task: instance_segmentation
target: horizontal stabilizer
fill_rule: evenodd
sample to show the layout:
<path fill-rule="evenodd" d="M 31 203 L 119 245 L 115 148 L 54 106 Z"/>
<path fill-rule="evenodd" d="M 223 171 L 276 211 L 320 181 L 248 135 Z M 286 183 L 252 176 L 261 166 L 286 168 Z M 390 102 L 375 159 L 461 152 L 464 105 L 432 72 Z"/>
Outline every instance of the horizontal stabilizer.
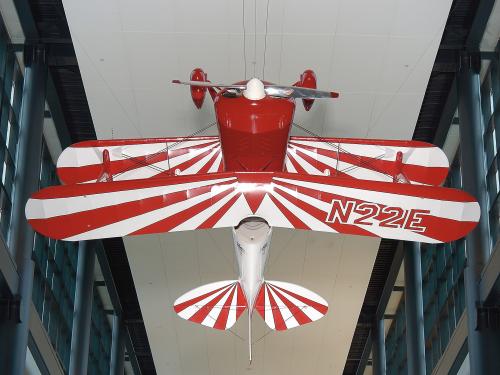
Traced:
<path fill-rule="evenodd" d="M 198 287 L 186 293 L 177 299 L 174 303 L 174 311 L 182 318 L 209 327 L 217 329 L 224 330 L 231 328 L 247 307 L 247 303 L 242 288 L 237 280 L 226 280 L 212 283 Z"/>
<path fill-rule="evenodd" d="M 321 297 L 315 293 L 303 287 L 291 283 L 276 281 L 265 281 L 261 288 L 257 298 L 255 308 L 269 327 L 274 330 L 286 330 L 315 321 L 323 317 L 328 312 L 328 303 Z"/>
<path fill-rule="evenodd" d="M 359 180 L 347 178 L 281 173 L 238 173 L 234 172 L 126 181 L 92 183 L 49 187 L 36 192 L 27 202 L 25 211 L 28 221 L 36 231 L 51 238 L 75 241 L 116 237 L 236 226 L 247 217 L 259 217 L 266 220 L 268 226 L 378 237 L 430 243 L 447 242 L 463 237 L 476 226 L 480 215 L 479 205 L 471 195 L 459 190 L 440 187 Z"/>

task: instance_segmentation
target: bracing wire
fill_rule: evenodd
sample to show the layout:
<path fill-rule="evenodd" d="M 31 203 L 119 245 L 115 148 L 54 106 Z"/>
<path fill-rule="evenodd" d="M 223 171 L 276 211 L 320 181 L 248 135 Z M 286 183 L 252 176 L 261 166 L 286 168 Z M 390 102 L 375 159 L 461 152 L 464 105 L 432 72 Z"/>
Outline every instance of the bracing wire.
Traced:
<path fill-rule="evenodd" d="M 155 153 L 146 156 L 143 160 L 124 153 L 122 153 L 122 156 L 139 166 L 147 167 L 152 169 L 160 173 L 168 172 L 168 170 L 152 164 L 150 162 L 158 158 L 162 154 L 166 152 L 168 156 L 169 150 L 173 150 L 174 148 L 214 126 L 216 125 L 216 122 L 212 122 L 212 123 L 205 127 L 187 136 L 182 138 L 178 141 L 170 145 L 168 145 L 163 149 Z M 114 173 L 112 177 L 116 177 L 134 168 L 134 166 L 128 165 Z"/>
<path fill-rule="evenodd" d="M 242 0 L 242 14 L 243 34 L 243 51 L 244 63 L 245 81 L 247 78 L 247 67 L 246 48 L 246 38 L 245 19 L 245 0 Z"/>
<path fill-rule="evenodd" d="M 379 168 L 372 163 L 384 157 L 384 154 L 380 155 L 381 156 L 371 158 L 372 161 L 366 160 L 358 155 L 353 154 L 347 150 L 342 147 L 338 144 L 336 145 L 328 141 L 323 137 L 300 125 L 300 124 L 293 122 L 292 125 L 300 129 L 311 136 L 316 138 L 320 141 L 330 146 L 335 149 L 338 149 L 338 153 L 349 155 L 354 158 L 358 161 L 359 165 L 354 165 L 337 171 L 342 173 L 346 173 L 358 167 L 363 167 L 375 171 L 388 177 L 392 178 L 393 176 L 387 173 Z M 397 182 L 405 182 L 398 179 L 397 177 Z"/>
<path fill-rule="evenodd" d="M 267 0 L 266 15 L 265 35 L 264 42 L 264 52 L 263 61 L 262 76 L 262 80 L 265 80 L 265 68 L 266 62 L 267 42 L 268 29 L 269 9 L 269 0 Z"/>

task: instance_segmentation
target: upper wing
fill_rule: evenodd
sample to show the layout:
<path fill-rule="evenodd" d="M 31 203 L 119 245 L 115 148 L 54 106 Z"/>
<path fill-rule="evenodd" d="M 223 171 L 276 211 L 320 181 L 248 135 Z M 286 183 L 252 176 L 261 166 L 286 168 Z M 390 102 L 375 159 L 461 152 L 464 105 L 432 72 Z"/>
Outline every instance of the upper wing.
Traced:
<path fill-rule="evenodd" d="M 112 176 L 113 181 L 120 181 L 177 175 L 218 172 L 222 171 L 223 165 L 219 137 L 214 136 L 182 138 L 184 137 L 162 138 L 91 141 L 81 142 L 74 144 L 63 151 L 57 161 L 57 172 L 61 182 L 67 184 L 97 182 L 104 176 L 105 172 Z M 105 166 L 104 158 L 105 151 L 109 156 L 109 163 Z"/>
<path fill-rule="evenodd" d="M 449 165 L 448 159 L 441 149 L 431 144 L 417 141 L 375 140 L 367 139 L 320 138 L 306 137 L 291 137 L 288 146 L 286 164 L 286 170 L 291 173 L 300 173 L 318 175 L 337 175 L 375 181 L 400 182 L 406 182 L 431 185 L 440 185 L 447 176 Z"/>
<path fill-rule="evenodd" d="M 65 149 L 57 160 L 57 172 L 61 181 L 66 184 L 95 182 L 107 180 L 108 175 L 114 181 L 119 181 L 180 175 L 223 172 L 223 157 L 218 136 L 206 137 L 142 139 L 91 141 L 77 143 Z M 285 168 L 290 173 L 321 175 L 332 175 L 377 181 L 394 181 L 433 185 L 440 185 L 447 175 L 448 163 L 446 156 L 439 148 L 427 143 L 414 141 L 394 141 L 323 138 L 291 137 L 288 145 Z M 107 152 L 109 161 L 105 163 L 105 152 Z"/>
<path fill-rule="evenodd" d="M 204 175 L 172 177 L 168 178 L 58 186 L 50 187 L 35 193 L 26 205 L 26 217 L 35 230 L 49 237 L 74 241 L 123 236 L 236 226 L 244 218 L 255 216 L 265 219 L 270 226 L 372 236 L 431 243 L 451 241 L 463 237 L 474 228 L 479 219 L 480 209 L 475 199 L 463 191 L 438 187 L 389 183 L 331 177 L 292 174 L 288 173 L 216 173 Z"/>

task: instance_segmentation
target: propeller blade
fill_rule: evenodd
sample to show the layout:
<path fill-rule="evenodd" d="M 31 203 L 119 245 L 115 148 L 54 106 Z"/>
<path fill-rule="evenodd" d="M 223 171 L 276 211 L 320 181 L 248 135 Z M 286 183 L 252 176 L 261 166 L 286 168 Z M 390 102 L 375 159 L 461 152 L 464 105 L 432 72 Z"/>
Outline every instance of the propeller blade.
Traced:
<path fill-rule="evenodd" d="M 203 87 L 224 88 L 228 88 L 233 89 L 244 90 L 246 87 L 246 85 L 230 85 L 213 83 L 209 82 L 197 81 L 188 81 L 172 80 L 172 84 L 177 84 Z"/>
<path fill-rule="evenodd" d="M 300 99 L 308 99 L 331 98 L 336 98 L 340 95 L 335 92 L 323 91 L 315 89 L 292 86 L 265 85 L 265 90 L 267 95 L 281 97 L 288 97 Z"/>

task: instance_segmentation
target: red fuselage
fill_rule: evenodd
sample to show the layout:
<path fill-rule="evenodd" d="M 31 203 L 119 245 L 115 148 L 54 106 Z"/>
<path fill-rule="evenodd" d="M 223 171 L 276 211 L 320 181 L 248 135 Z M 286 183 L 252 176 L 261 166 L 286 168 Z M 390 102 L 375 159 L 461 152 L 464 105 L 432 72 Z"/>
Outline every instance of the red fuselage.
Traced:
<path fill-rule="evenodd" d="M 254 172 L 261 171 L 283 171 L 287 145 L 295 108 L 295 103 L 293 99 L 274 98 L 267 96 L 260 100 L 250 100 L 243 96 L 235 97 L 224 97 L 225 90 L 221 90 L 214 98 L 214 103 L 225 167 L 225 171 L 250 171 Z"/>

